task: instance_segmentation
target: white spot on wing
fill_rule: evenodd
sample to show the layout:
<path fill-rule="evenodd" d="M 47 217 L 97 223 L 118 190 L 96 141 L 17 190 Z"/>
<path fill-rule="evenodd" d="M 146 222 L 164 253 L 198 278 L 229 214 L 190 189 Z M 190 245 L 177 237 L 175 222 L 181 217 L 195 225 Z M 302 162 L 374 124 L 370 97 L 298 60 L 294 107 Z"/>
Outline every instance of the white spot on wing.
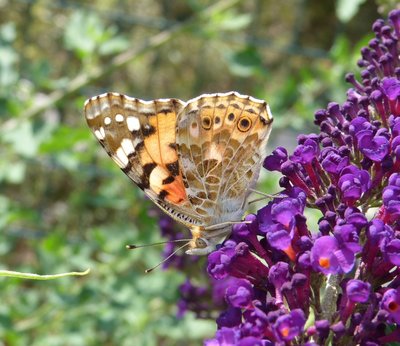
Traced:
<path fill-rule="evenodd" d="M 168 173 L 165 170 L 165 169 L 159 166 L 156 166 L 152 171 L 149 178 L 150 187 L 157 193 L 161 192 L 162 181 L 166 178 L 168 177 Z"/>
<path fill-rule="evenodd" d="M 120 123 L 123 122 L 124 118 L 124 117 L 123 115 L 118 113 L 118 114 L 115 115 L 115 120 Z"/>
<path fill-rule="evenodd" d="M 105 117 L 104 120 L 104 124 L 106 125 L 110 125 L 111 123 L 111 118 L 109 117 Z"/>
<path fill-rule="evenodd" d="M 210 149 L 205 154 L 206 159 L 211 160 L 209 159 L 214 159 L 220 162 L 221 160 L 222 162 L 222 155 L 220 150 L 219 149 L 217 144 L 215 143 L 211 143 Z"/>
<path fill-rule="evenodd" d="M 104 137 L 100 131 L 99 130 L 95 130 L 94 133 L 97 139 L 99 140 L 103 140 L 104 138 Z"/>
<path fill-rule="evenodd" d="M 128 116 L 126 120 L 128 128 L 131 131 L 136 131 L 140 129 L 140 123 L 138 119 L 138 118 L 132 116 Z"/>
<path fill-rule="evenodd" d="M 117 164 L 120 168 L 124 168 L 128 165 L 129 161 L 127 156 L 124 151 L 122 147 L 121 147 L 117 149 L 116 154 L 112 156 L 112 158 Z"/>
<path fill-rule="evenodd" d="M 121 142 L 121 146 L 123 149 L 126 155 L 128 156 L 134 153 L 135 151 L 132 140 L 128 138 L 124 138 Z"/>

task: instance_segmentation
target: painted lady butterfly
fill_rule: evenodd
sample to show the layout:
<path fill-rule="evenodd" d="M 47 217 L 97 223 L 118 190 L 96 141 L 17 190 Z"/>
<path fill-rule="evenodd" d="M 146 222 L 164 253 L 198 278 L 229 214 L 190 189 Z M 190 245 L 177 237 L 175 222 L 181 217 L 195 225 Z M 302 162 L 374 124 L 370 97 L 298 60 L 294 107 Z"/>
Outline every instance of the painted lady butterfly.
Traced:
<path fill-rule="evenodd" d="M 273 119 L 267 102 L 233 92 L 227 93 L 205 94 L 186 102 L 176 99 L 159 99 L 151 101 L 145 101 L 116 93 L 108 93 L 93 97 L 85 102 L 84 110 L 87 122 L 97 139 L 121 170 L 139 186 L 154 203 L 173 218 L 188 227 L 192 234 L 192 240 L 186 253 L 194 255 L 209 254 L 231 231 L 232 224 L 240 221 L 247 205 L 247 199 L 258 178 L 261 166 L 266 155 L 266 145 Z"/>

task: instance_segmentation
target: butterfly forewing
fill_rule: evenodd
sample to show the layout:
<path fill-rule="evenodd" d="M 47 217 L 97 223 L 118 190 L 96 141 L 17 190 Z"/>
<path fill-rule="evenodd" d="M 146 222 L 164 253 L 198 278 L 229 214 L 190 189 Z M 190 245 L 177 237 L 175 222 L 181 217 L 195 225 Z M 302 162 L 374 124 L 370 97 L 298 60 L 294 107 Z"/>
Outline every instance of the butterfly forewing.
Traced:
<path fill-rule="evenodd" d="M 87 122 L 96 137 L 116 164 L 156 203 L 169 214 L 184 223 L 197 224 L 201 222 L 191 217 L 190 207 L 183 182 L 179 165 L 175 138 L 176 134 L 175 130 L 177 113 L 181 110 L 184 105 L 182 101 L 175 99 L 156 100 L 147 102 L 115 93 L 108 93 L 89 99 L 85 104 L 85 114 Z"/>

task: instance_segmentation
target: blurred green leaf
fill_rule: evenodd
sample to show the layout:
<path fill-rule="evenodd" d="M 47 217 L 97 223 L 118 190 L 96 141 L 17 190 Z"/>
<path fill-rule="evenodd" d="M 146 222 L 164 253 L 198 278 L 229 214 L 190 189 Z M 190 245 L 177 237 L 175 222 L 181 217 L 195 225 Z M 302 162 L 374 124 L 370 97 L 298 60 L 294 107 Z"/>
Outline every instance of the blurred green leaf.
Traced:
<path fill-rule="evenodd" d="M 336 5 L 336 13 L 338 18 L 343 22 L 347 22 L 354 17 L 354 16 L 358 11 L 359 7 L 367 0 L 337 0 Z"/>
<path fill-rule="evenodd" d="M 10 22 L 0 26 L 0 44 L 4 44 L 5 42 L 10 43 L 11 43 L 16 39 L 17 33 L 15 23 L 11 22 Z"/>
<path fill-rule="evenodd" d="M 22 182 L 25 177 L 26 173 L 26 164 L 23 162 L 10 162 L 0 161 L 0 182 L 3 181 L 3 180 L 12 184 L 18 184 Z"/>
<path fill-rule="evenodd" d="M 19 56 L 15 50 L 12 46 L 12 43 L 16 36 L 16 29 L 14 23 L 8 23 L 0 26 L 0 96 L 4 96 L 8 95 L 10 91 L 9 88 L 15 84 L 19 76 L 17 71 L 16 66 L 19 60 Z"/>
<path fill-rule="evenodd" d="M 228 61 L 228 65 L 230 70 L 232 74 L 242 77 L 249 77 L 253 75 L 259 74 L 260 75 L 265 74 L 265 70 L 263 70 L 262 60 L 256 48 L 250 46 L 242 50 L 232 53 L 226 55 Z"/>
<path fill-rule="evenodd" d="M 219 30 L 224 31 L 237 31 L 242 30 L 248 26 L 251 23 L 252 17 L 250 14 L 239 14 L 234 10 L 228 10 L 223 12 L 219 12 L 212 17 L 211 19 L 213 23 Z"/>
<path fill-rule="evenodd" d="M 26 120 L 15 123 L 9 128 L 0 130 L 1 135 L 4 142 L 11 144 L 16 153 L 25 157 L 33 157 L 38 153 L 38 149 L 42 142 L 48 139 L 56 124 L 49 122 L 36 121 L 36 122 Z"/>
<path fill-rule="evenodd" d="M 106 28 L 98 16 L 94 12 L 89 13 L 82 11 L 75 11 L 71 16 L 66 27 L 64 38 L 66 48 L 73 51 L 80 59 L 88 58 L 96 52 L 101 55 L 106 55 L 119 52 L 127 48 L 128 46 L 128 41 L 122 37 L 114 37 L 116 34 L 116 28 L 112 26 Z"/>
<path fill-rule="evenodd" d="M 106 41 L 99 47 L 99 54 L 102 55 L 108 55 L 117 53 L 121 52 L 125 50 L 129 47 L 129 43 L 128 40 L 123 37 L 120 36 Z"/>

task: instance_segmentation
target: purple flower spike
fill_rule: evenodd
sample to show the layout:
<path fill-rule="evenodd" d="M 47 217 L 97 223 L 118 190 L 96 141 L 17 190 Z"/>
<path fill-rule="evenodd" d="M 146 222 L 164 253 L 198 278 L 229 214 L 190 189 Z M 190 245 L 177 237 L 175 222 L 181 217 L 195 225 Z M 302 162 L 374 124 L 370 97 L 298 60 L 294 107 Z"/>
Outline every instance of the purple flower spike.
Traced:
<path fill-rule="evenodd" d="M 385 310 L 389 313 L 389 318 L 395 323 L 399 324 L 400 322 L 400 288 L 396 288 L 398 289 L 388 289 L 384 294 L 382 298 L 381 304 L 381 308 Z"/>
<path fill-rule="evenodd" d="M 222 345 L 306 345 L 345 344 L 350 346 L 394 344 L 400 340 L 400 63 L 400 10 L 394 10 L 389 14 L 390 23 L 378 19 L 373 26 L 375 37 L 362 49 L 358 64 L 362 67 L 361 73 L 348 73 L 345 78 L 351 84 L 345 103 L 330 102 L 326 108 L 315 112 L 315 123 L 319 128 L 319 133 L 298 135 L 296 149 L 291 153 L 279 146 L 263 162 L 267 170 L 280 172 L 282 176 L 279 181 L 280 193 L 254 214 L 246 215 L 246 223 L 235 224 L 229 237 L 208 258 L 208 272 L 211 277 L 212 289 L 194 286 L 188 281 L 180 287 L 181 299 L 178 304 L 180 315 L 190 309 L 198 316 L 218 316 L 216 337 L 206 342 L 207 346 Z M 166 236 L 172 233 L 172 223 L 165 220 L 161 225 Z M 307 215 L 315 215 L 315 209 L 320 214 L 319 220 L 309 220 Z M 207 298 L 210 307 L 208 312 L 201 300 Z M 228 215 L 217 222 L 231 221 Z M 173 261 L 182 268 L 184 261 Z M 204 236 L 215 234 L 205 229 Z M 226 207 L 234 206 L 227 198 Z M 171 243 L 169 252 L 174 251 Z M 310 311 L 317 312 L 310 317 Z"/>
<path fill-rule="evenodd" d="M 274 327 L 277 338 L 282 341 L 291 341 L 300 334 L 303 330 L 305 322 L 305 317 L 303 311 L 300 309 L 295 309 L 288 314 L 278 317 L 275 323 Z"/>

